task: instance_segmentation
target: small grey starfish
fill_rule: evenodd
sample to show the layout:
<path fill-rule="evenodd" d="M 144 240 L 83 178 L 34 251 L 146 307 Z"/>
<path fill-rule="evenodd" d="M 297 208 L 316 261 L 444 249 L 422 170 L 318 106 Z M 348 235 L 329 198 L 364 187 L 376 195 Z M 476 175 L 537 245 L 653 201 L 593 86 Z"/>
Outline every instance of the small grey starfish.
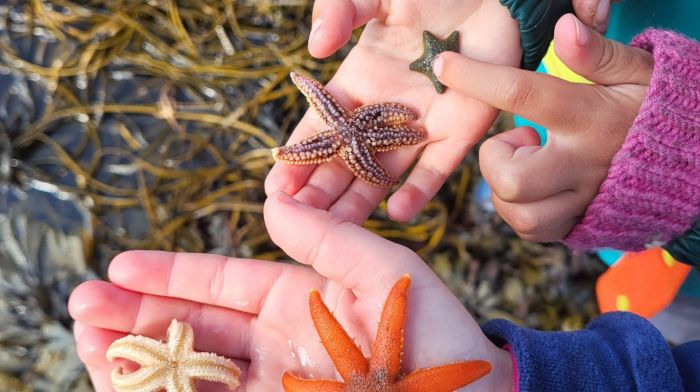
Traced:
<path fill-rule="evenodd" d="M 397 184 L 398 180 L 390 175 L 380 164 L 375 157 L 376 152 L 390 151 L 405 146 L 419 144 L 423 139 L 423 132 L 402 124 L 418 119 L 416 114 L 406 106 L 398 103 L 379 103 L 366 105 L 350 111 L 341 106 L 319 81 L 291 72 L 292 81 L 306 97 L 310 105 L 319 115 L 327 127 L 324 131 L 309 137 L 296 144 L 273 149 L 272 153 L 274 160 L 295 165 L 317 164 L 329 161 L 338 156 L 342 158 L 353 173 L 362 180 L 373 186 L 381 188 L 389 188 Z"/>
<path fill-rule="evenodd" d="M 440 40 L 428 31 L 423 31 L 423 37 L 424 51 L 420 58 L 411 63 L 409 67 L 412 71 L 416 71 L 424 74 L 429 77 L 438 93 L 441 94 L 445 91 L 445 85 L 440 82 L 434 73 L 432 68 L 435 58 L 441 53 L 447 51 L 459 52 L 459 32 L 455 31 L 448 36 L 445 40 Z"/>

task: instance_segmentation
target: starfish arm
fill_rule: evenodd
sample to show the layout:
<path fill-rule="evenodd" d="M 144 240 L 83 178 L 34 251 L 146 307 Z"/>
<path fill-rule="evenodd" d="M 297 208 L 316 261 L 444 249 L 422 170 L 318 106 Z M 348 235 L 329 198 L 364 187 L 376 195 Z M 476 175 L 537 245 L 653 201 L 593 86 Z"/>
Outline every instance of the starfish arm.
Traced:
<path fill-rule="evenodd" d="M 293 82 L 305 96 L 310 106 L 317 112 L 324 123 L 330 126 L 335 126 L 343 122 L 347 115 L 347 111 L 339 104 L 320 82 L 297 73 L 293 72 L 290 75 Z"/>
<path fill-rule="evenodd" d="M 162 364 L 168 360 L 166 344 L 159 341 L 142 336 L 129 335 L 122 338 L 115 340 L 109 347 L 105 355 L 110 362 L 117 358 L 123 358 L 137 363 L 142 366 L 153 366 Z"/>
<path fill-rule="evenodd" d="M 370 372 L 374 374 L 381 372 L 387 374 L 387 378 L 391 381 L 395 380 L 400 374 L 403 348 L 403 335 L 406 316 L 407 298 L 407 294 L 410 281 L 409 275 L 404 275 L 392 288 L 383 307 L 375 340 L 372 346 L 372 353 L 370 363 Z"/>
<path fill-rule="evenodd" d="M 417 116 L 413 111 L 406 106 L 399 103 L 392 103 L 382 103 L 367 105 L 361 107 L 354 110 L 351 116 L 354 122 L 360 124 L 360 128 L 364 128 L 364 126 L 371 125 L 384 126 L 401 124 L 407 122 L 416 120 Z"/>
<path fill-rule="evenodd" d="M 308 380 L 297 377 L 286 371 L 282 379 L 282 384 L 285 392 L 343 392 L 345 389 L 345 384 L 331 380 Z"/>
<path fill-rule="evenodd" d="M 172 370 L 169 375 L 167 381 L 166 392 L 196 392 L 195 380 L 188 375 L 180 369 L 181 370 Z"/>
<path fill-rule="evenodd" d="M 367 142 L 375 152 L 380 152 L 394 150 L 404 146 L 419 144 L 423 139 L 423 132 L 406 126 L 392 126 L 380 128 L 376 127 L 367 131 L 365 135 Z"/>
<path fill-rule="evenodd" d="M 434 50 L 431 48 L 434 48 L 440 44 L 440 39 L 438 39 L 435 35 L 428 31 L 424 31 L 422 35 L 423 37 L 423 42 L 426 49 L 425 52 L 430 52 Z"/>
<path fill-rule="evenodd" d="M 433 76 L 429 76 L 434 87 L 439 94 L 443 94 L 446 89 L 445 85 L 441 83 L 437 77 L 438 76 L 431 75 Z"/>
<path fill-rule="evenodd" d="M 423 72 L 420 70 L 425 66 L 423 65 L 424 61 L 422 58 L 420 58 L 416 60 L 409 64 L 409 69 L 413 71 L 419 72 Z"/>
<path fill-rule="evenodd" d="M 409 68 L 410 70 L 422 73 L 430 78 L 430 72 L 427 70 L 432 67 L 429 59 L 423 55 L 424 56 L 416 60 L 409 64 Z"/>
<path fill-rule="evenodd" d="M 230 359 L 211 353 L 199 353 L 190 353 L 185 360 L 181 363 L 182 369 L 181 373 L 189 379 L 197 379 L 226 384 L 230 389 L 234 389 L 240 385 L 239 376 L 240 378 L 240 369 Z"/>
<path fill-rule="evenodd" d="M 112 371 L 111 376 L 112 384 L 116 392 L 155 392 L 160 391 L 166 386 L 167 380 L 167 369 L 164 367 L 142 367 L 135 371 L 126 374 L 122 373 L 122 368 L 117 368 Z"/>
<path fill-rule="evenodd" d="M 445 41 L 445 44 L 444 44 L 446 51 L 453 51 L 459 53 L 459 31 L 454 31 L 449 35 Z"/>
<path fill-rule="evenodd" d="M 120 366 L 111 373 L 112 383 L 117 392 L 158 392 L 164 389 L 170 392 L 195 392 L 194 380 L 200 379 L 224 383 L 233 388 L 239 385 L 240 371 L 232 361 L 212 353 L 198 353 L 193 351 L 194 336 L 192 328 L 188 323 L 172 320 L 167 332 L 169 342 L 165 343 L 142 336 L 129 335 L 112 343 L 106 353 L 107 359 L 111 361 L 116 358 L 123 358 L 137 363 L 140 367 L 136 371 L 124 374 Z"/>
<path fill-rule="evenodd" d="M 187 353 L 192 352 L 194 345 L 194 333 L 192 327 L 187 323 L 183 322 L 179 322 L 175 319 L 173 319 L 167 331 L 168 342 L 167 344 L 169 355 L 172 360 L 178 360 L 184 357 Z"/>
<path fill-rule="evenodd" d="M 334 158 L 338 153 L 342 144 L 336 131 L 325 131 L 309 137 L 294 145 L 275 148 L 272 151 L 274 160 L 289 164 L 302 165 L 323 163 Z"/>
<path fill-rule="evenodd" d="M 390 188 L 398 183 L 398 180 L 390 175 L 378 162 L 374 154 L 365 143 L 354 141 L 352 143 L 341 150 L 340 154 L 346 163 L 349 169 L 359 178 L 373 186 L 381 188 Z"/>
<path fill-rule="evenodd" d="M 435 55 L 434 48 L 439 44 L 439 40 L 433 35 L 428 31 L 424 31 L 422 35 L 423 37 L 423 45 L 424 49 L 421 57 L 414 61 L 408 66 L 410 70 L 422 72 L 428 75 L 428 69 L 432 67 L 432 61 Z"/>
<path fill-rule="evenodd" d="M 430 386 L 430 391 L 437 392 L 450 392 L 467 385 L 477 380 L 490 372 L 491 366 L 489 362 L 478 360 L 473 361 L 464 361 L 442 366 L 422 369 L 417 370 L 407 375 L 395 384 L 394 392 L 415 392 L 424 391 L 426 384 Z"/>
<path fill-rule="evenodd" d="M 311 316 L 322 342 L 341 377 L 346 381 L 350 380 L 353 375 L 366 375 L 369 367 L 368 363 L 362 352 L 332 314 L 323 302 L 318 291 L 312 290 L 309 297 L 309 303 Z"/>

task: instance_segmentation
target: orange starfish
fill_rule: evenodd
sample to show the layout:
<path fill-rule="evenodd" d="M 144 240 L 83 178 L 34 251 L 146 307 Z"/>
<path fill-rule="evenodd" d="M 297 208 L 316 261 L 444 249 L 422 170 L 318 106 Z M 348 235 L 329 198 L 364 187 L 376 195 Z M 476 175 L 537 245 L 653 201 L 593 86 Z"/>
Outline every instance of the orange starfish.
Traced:
<path fill-rule="evenodd" d="M 313 380 L 303 379 L 286 372 L 281 381 L 286 392 L 343 392 L 378 392 L 451 391 L 463 387 L 489 373 L 492 367 L 489 362 L 479 360 L 458 362 L 446 365 L 416 370 L 405 376 L 400 375 L 403 343 L 403 333 L 406 315 L 407 295 L 410 277 L 405 274 L 393 287 L 383 308 L 376 338 L 371 351 L 371 359 L 365 358 L 358 347 L 324 304 L 318 291 L 312 289 L 309 299 L 311 315 L 322 342 L 344 382 L 332 380 Z"/>

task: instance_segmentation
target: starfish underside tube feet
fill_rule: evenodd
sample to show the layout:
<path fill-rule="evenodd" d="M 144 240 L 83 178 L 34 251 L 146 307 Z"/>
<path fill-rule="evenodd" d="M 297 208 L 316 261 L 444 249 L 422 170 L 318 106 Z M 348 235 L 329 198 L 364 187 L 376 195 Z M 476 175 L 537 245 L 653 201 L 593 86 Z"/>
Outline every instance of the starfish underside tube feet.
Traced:
<path fill-rule="evenodd" d="M 307 138 L 296 144 L 273 149 L 272 154 L 275 161 L 296 165 L 319 164 L 340 156 L 356 176 L 372 186 L 383 188 L 389 188 L 399 183 L 378 161 L 374 153 L 394 150 L 404 146 L 415 145 L 421 142 L 424 136 L 422 131 L 410 127 L 404 124 L 416 120 L 417 116 L 411 109 L 399 103 L 377 103 L 363 106 L 351 111 L 347 110 L 338 103 L 322 84 L 315 80 L 296 73 L 291 73 L 292 80 L 327 127 L 324 131 Z"/>
<path fill-rule="evenodd" d="M 111 376 L 112 384 L 117 392 L 156 392 L 164 390 L 168 392 L 195 392 L 195 380 L 205 380 L 225 384 L 231 391 L 239 386 L 240 369 L 230 359 L 211 353 L 193 351 L 194 337 L 192 327 L 188 324 L 173 319 L 167 331 L 167 343 L 143 336 L 128 335 L 113 342 L 108 349 L 106 355 L 108 360 L 112 361 L 117 358 L 123 358 L 139 364 L 138 370 L 125 374 L 120 367 L 114 369 Z"/>
<path fill-rule="evenodd" d="M 489 373 L 492 367 L 489 362 L 478 360 L 458 362 L 436 367 L 418 369 L 406 375 L 401 375 L 401 364 L 403 348 L 403 337 L 407 306 L 407 295 L 410 282 L 409 276 L 405 274 L 393 287 L 386 301 L 381 315 L 377 334 L 371 349 L 371 359 L 366 359 L 358 347 L 323 302 L 319 293 L 312 289 L 309 298 L 309 303 L 312 319 L 321 339 L 343 381 L 329 380 L 307 380 L 286 371 L 281 381 L 286 392 L 408 392 L 429 391 L 433 392 L 452 391 L 467 385 Z"/>

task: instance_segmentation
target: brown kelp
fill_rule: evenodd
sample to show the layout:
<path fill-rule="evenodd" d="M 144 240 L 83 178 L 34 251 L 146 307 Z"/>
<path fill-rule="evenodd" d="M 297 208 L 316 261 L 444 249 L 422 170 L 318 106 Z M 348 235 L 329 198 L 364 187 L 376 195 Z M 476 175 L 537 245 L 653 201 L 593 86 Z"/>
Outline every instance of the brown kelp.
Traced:
<path fill-rule="evenodd" d="M 304 70 L 325 82 L 332 76 L 349 47 L 324 62 L 312 59 L 305 50 L 312 4 L 311 0 L 87 0 L 77 1 L 6 0 L 0 4 L 0 299 L 0 390 L 90 390 L 89 383 L 76 356 L 65 303 L 71 289 L 85 279 L 104 276 L 109 260 L 120 251 L 132 248 L 214 253 L 282 261 L 287 259 L 269 240 L 262 221 L 263 180 L 272 163 L 269 149 L 284 142 L 307 106 L 288 76 L 291 70 Z M 579 327 L 595 313 L 589 287 L 598 267 L 583 256 L 571 257 L 562 247 L 523 243 L 490 211 L 476 202 L 477 162 L 473 154 L 466 159 L 439 194 L 414 221 L 401 225 L 388 220 L 382 204 L 365 227 L 417 250 L 479 318 L 505 316 L 533 326 L 546 328 Z M 494 132 L 507 126 L 505 117 L 494 128 Z"/>

